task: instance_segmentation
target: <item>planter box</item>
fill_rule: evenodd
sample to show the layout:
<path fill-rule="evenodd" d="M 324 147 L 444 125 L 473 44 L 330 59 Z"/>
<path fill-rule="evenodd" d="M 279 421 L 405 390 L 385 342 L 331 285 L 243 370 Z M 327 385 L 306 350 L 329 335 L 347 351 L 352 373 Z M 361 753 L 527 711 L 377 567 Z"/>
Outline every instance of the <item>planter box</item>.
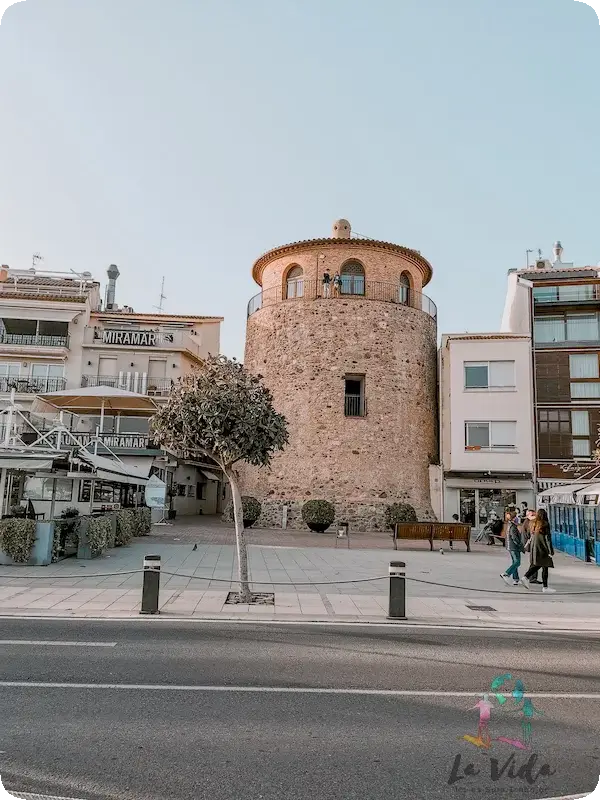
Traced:
<path fill-rule="evenodd" d="M 88 542 L 87 536 L 88 522 L 88 518 L 81 518 L 78 533 L 78 542 L 77 559 L 86 560 L 90 560 L 102 556 L 103 552 L 93 554 Z"/>
<path fill-rule="evenodd" d="M 18 564 L 18 566 L 45 566 L 50 564 L 52 560 L 52 552 L 54 536 L 54 520 L 36 522 L 36 537 L 29 561 L 24 564 Z M 11 557 L 2 551 L 0 551 L 0 565 L 17 565 Z"/>

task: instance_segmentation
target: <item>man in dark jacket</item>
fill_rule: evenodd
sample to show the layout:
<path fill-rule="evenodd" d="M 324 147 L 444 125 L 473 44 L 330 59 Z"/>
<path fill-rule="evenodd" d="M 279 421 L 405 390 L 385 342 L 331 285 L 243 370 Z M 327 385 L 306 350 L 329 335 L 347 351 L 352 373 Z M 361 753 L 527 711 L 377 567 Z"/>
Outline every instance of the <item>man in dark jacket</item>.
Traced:
<path fill-rule="evenodd" d="M 515 522 L 517 515 L 516 510 L 512 510 L 507 513 L 508 526 L 507 529 L 507 545 L 511 556 L 512 562 L 506 572 L 501 574 L 502 579 L 506 582 L 516 586 L 520 583 L 518 571 L 521 563 L 521 554 L 525 552 L 521 534 Z"/>

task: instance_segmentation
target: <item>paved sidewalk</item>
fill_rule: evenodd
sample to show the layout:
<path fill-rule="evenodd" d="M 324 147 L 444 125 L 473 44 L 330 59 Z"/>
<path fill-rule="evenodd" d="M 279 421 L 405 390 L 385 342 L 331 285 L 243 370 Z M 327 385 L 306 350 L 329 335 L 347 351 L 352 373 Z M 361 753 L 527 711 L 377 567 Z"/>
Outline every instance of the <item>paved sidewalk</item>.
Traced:
<path fill-rule="evenodd" d="M 233 546 L 225 545 L 199 545 L 195 552 L 190 544 L 163 544 L 140 539 L 128 547 L 112 550 L 107 557 L 91 561 L 66 560 L 45 568 L 0 567 L 0 615 L 87 617 L 138 617 L 142 578 L 140 570 L 144 554 L 155 552 L 162 556 L 160 606 L 162 618 L 266 619 L 300 621 L 384 622 L 387 614 L 388 568 L 390 560 L 405 560 L 407 567 L 407 614 L 409 621 L 427 624 L 484 624 L 490 626 L 600 630 L 600 568 L 559 554 L 550 578 L 558 594 L 542 596 L 539 587 L 528 589 L 507 587 L 499 576 L 509 561 L 505 550 L 487 548 L 469 553 L 458 550 L 445 552 L 341 549 L 328 548 L 249 546 L 251 576 L 254 591 L 275 592 L 275 605 L 263 607 L 225 604 L 228 592 L 237 589 Z M 596 592 L 570 596 L 568 592 Z"/>

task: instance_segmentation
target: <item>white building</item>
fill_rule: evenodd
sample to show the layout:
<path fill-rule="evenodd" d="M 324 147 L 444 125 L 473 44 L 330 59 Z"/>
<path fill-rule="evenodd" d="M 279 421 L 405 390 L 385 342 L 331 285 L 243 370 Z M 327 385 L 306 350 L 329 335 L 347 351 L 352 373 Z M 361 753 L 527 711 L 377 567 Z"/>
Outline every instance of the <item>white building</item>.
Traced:
<path fill-rule="evenodd" d="M 534 444 L 533 433 L 531 344 L 528 335 L 503 333 L 443 334 L 440 352 L 440 442 L 442 468 L 439 507 L 441 520 L 451 521 L 454 514 L 458 514 L 461 521 L 480 527 L 486 524 L 492 512 L 501 513 L 508 504 L 524 502 L 534 506 Z"/>

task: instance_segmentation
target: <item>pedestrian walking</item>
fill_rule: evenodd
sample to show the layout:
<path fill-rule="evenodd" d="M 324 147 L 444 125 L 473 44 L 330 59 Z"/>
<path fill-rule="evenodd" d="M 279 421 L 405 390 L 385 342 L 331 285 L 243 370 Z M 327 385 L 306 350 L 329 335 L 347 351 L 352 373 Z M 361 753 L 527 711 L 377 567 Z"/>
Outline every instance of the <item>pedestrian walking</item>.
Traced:
<path fill-rule="evenodd" d="M 542 573 L 542 593 L 555 593 L 556 590 L 548 587 L 549 569 L 554 567 L 553 558 L 554 552 L 547 512 L 543 509 L 539 509 L 531 526 L 531 537 L 528 544 L 531 556 L 531 565 L 524 578 L 530 582 L 534 582 L 540 568 Z"/>
<path fill-rule="evenodd" d="M 323 275 L 322 279 L 323 291 L 323 298 L 331 298 L 331 277 L 328 269 L 326 268 Z"/>
<path fill-rule="evenodd" d="M 521 554 L 525 552 L 520 531 L 515 522 L 517 515 L 515 510 L 510 510 L 507 514 L 508 525 L 507 530 L 507 544 L 511 558 L 511 564 L 507 570 L 501 574 L 502 579 L 507 583 L 511 583 L 515 586 L 518 586 L 520 582 L 518 571 L 521 563 Z"/>

